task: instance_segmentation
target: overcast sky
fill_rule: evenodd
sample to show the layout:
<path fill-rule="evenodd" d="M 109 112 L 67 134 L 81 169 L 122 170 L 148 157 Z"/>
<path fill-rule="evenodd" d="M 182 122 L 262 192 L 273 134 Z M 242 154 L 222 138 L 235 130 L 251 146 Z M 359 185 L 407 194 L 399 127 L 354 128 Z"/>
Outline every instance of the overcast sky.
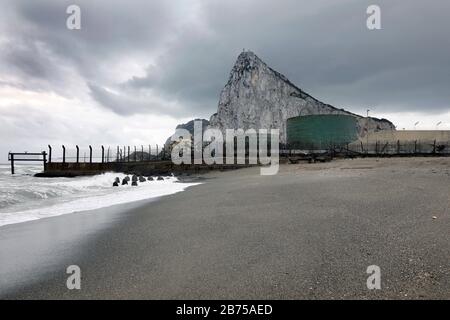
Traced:
<path fill-rule="evenodd" d="M 284 0 L 205 0 L 201 1 L 103 0 L 3 0 L 0 13 L 0 162 L 5 162 L 7 151 L 41 151 L 50 143 L 57 149 L 63 143 L 70 148 L 74 145 L 145 145 L 164 142 L 176 125 L 196 117 L 209 118 L 217 109 L 218 96 L 227 79 L 237 55 L 245 48 L 254 52 L 272 68 L 282 73 L 304 90 L 324 102 L 362 114 L 369 108 L 373 116 L 388 118 L 400 128 L 411 129 L 418 120 L 417 129 L 434 129 L 441 120 L 440 129 L 450 129 L 450 0 L 371 1 L 359 0 L 318 0 L 312 1 Z M 366 27 L 366 10 L 369 4 L 378 4 L 381 8 L 382 30 L 369 31 Z M 66 7 L 75 3 L 81 7 L 81 30 L 66 29 Z"/>

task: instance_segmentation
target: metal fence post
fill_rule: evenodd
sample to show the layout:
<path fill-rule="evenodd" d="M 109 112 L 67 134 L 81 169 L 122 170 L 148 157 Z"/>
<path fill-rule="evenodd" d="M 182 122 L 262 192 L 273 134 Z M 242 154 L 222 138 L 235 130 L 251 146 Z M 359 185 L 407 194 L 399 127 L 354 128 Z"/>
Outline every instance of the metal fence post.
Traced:
<path fill-rule="evenodd" d="M 102 163 L 104 163 L 104 146 L 103 145 L 101 146 L 102 152 Z"/>
<path fill-rule="evenodd" d="M 12 174 L 16 173 L 14 171 L 14 154 L 10 153 L 11 169 L 11 174 Z"/>
<path fill-rule="evenodd" d="M 90 152 L 89 159 L 89 163 L 92 163 L 92 147 L 90 144 L 89 147 Z"/>
<path fill-rule="evenodd" d="M 62 145 L 63 153 L 63 161 L 61 162 L 65 163 L 65 158 L 66 150 L 64 145 Z"/>
<path fill-rule="evenodd" d="M 49 151 L 49 155 L 48 162 L 51 163 L 52 159 L 52 149 L 51 145 L 48 145 Z"/>
<path fill-rule="evenodd" d="M 79 163 L 79 147 L 80 146 L 76 145 L 76 163 Z"/>
<path fill-rule="evenodd" d="M 44 173 L 47 169 L 47 154 L 44 150 L 42 153 L 43 157 L 44 169 Z"/>

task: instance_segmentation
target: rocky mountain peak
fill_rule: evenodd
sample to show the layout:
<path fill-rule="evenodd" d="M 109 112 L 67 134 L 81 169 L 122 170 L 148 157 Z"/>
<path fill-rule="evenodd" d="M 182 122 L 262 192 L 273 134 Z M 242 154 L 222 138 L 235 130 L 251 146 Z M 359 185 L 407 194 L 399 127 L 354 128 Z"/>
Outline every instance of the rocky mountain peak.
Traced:
<path fill-rule="evenodd" d="M 210 126 L 218 128 L 225 132 L 225 129 L 270 129 L 275 128 L 280 129 L 280 139 L 282 143 L 286 142 L 286 122 L 288 118 L 302 115 L 321 114 L 348 114 L 356 117 L 358 121 L 358 129 L 361 136 L 365 134 L 366 127 L 369 131 L 390 130 L 394 129 L 393 124 L 386 120 L 381 120 L 374 118 L 366 118 L 321 102 L 303 91 L 292 83 L 282 74 L 272 69 L 254 53 L 250 51 L 243 51 L 238 57 L 230 73 L 229 80 L 221 92 L 218 107 L 218 112 L 213 115 L 210 120 Z"/>

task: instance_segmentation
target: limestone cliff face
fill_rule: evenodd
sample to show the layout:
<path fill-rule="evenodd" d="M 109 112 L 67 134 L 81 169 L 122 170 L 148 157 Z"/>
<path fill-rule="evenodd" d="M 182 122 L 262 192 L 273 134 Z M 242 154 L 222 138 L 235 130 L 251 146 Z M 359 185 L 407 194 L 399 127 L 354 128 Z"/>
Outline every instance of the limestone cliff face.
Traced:
<path fill-rule="evenodd" d="M 202 130 L 203 132 L 208 128 L 209 124 L 210 124 L 208 120 L 204 119 L 199 119 L 197 118 L 186 123 L 177 125 L 177 126 L 174 133 L 175 133 L 177 129 L 186 129 L 193 137 L 194 133 L 194 122 L 197 121 L 201 121 L 202 125 Z M 171 141 L 171 137 L 168 137 L 164 145 L 167 150 L 170 150 Z"/>
<path fill-rule="evenodd" d="M 293 84 L 283 75 L 275 71 L 268 66 L 252 52 L 247 51 L 240 54 L 230 74 L 229 80 L 221 92 L 218 107 L 218 112 L 210 118 L 210 127 L 220 128 L 225 134 L 225 129 L 269 129 L 273 128 L 280 129 L 280 142 L 286 143 L 286 119 L 300 115 L 323 114 L 349 114 L 354 116 L 358 119 L 357 123 L 359 135 L 364 136 L 368 127 L 369 132 L 396 129 L 391 122 L 384 119 L 366 118 L 321 102 L 304 92 Z"/>

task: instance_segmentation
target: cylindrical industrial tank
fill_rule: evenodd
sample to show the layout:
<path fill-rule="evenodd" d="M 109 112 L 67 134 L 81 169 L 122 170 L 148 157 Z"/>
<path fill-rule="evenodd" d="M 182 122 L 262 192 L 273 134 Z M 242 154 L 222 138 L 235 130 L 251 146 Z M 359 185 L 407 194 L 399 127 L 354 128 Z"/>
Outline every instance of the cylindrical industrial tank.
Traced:
<path fill-rule="evenodd" d="M 331 147 L 344 146 L 348 143 L 354 141 L 358 138 L 357 131 L 357 121 L 355 117 L 350 115 L 307 115 L 287 119 L 287 142 L 290 147 L 307 150 L 326 150 Z"/>

